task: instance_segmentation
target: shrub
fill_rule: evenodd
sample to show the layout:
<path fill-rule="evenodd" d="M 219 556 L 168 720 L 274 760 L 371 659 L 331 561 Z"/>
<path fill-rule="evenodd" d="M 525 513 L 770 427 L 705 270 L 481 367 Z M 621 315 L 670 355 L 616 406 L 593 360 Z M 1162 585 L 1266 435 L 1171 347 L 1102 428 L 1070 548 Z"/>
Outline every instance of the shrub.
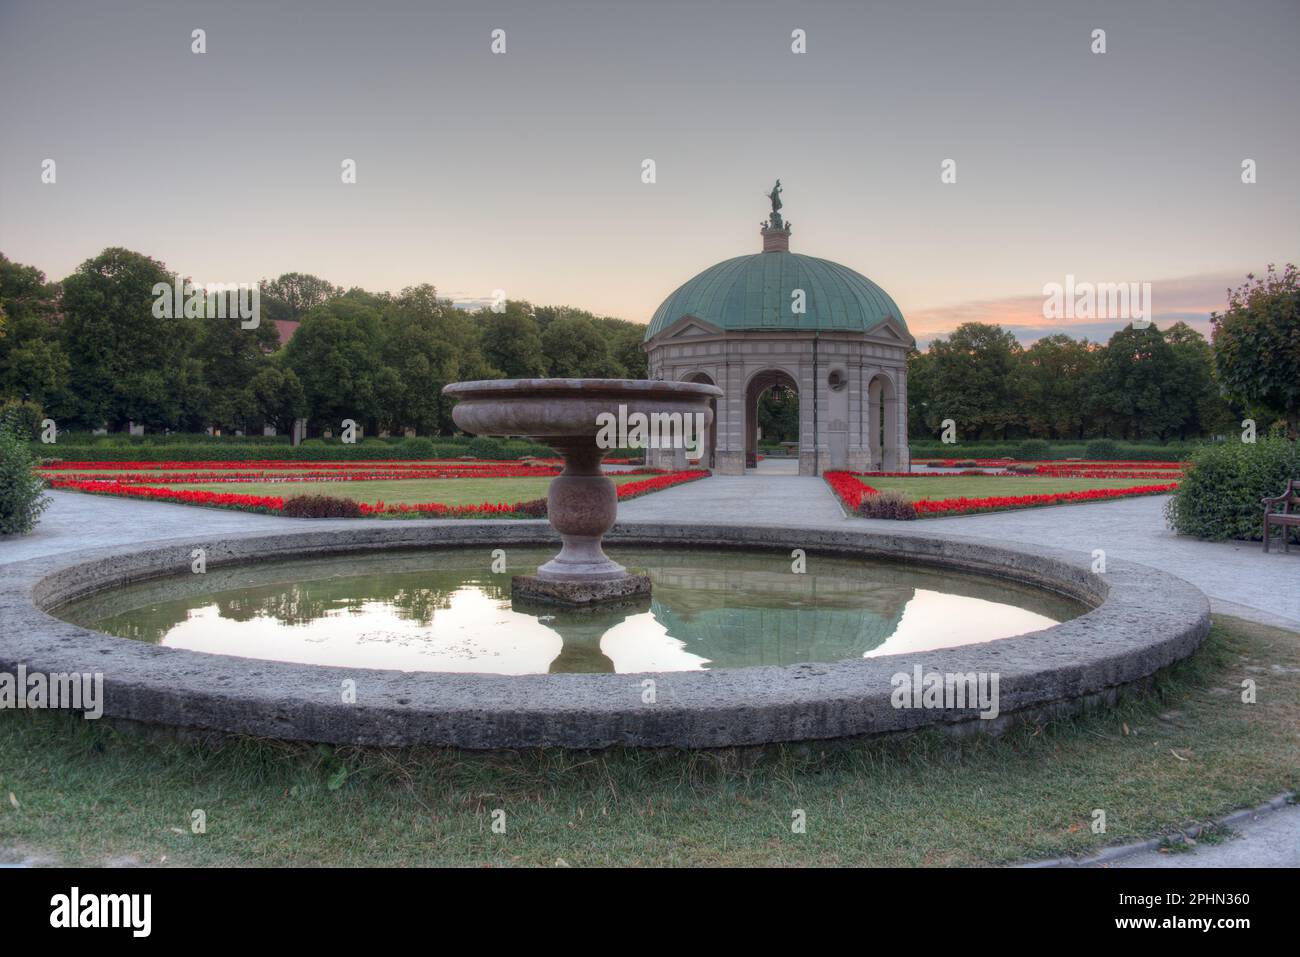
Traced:
<path fill-rule="evenodd" d="M 1018 443 L 1014 448 L 1013 457 L 1022 461 L 1042 461 L 1052 458 L 1053 452 L 1051 446 L 1044 439 L 1028 439 Z"/>
<path fill-rule="evenodd" d="M 1262 498 L 1279 495 L 1290 478 L 1300 477 L 1300 446 L 1285 439 L 1267 438 L 1250 444 L 1235 442 L 1206 446 L 1193 455 L 1191 466 L 1165 510 L 1171 527 L 1181 534 L 1212 540 L 1236 539 L 1257 540 L 1262 538 Z"/>
<path fill-rule="evenodd" d="M 864 497 L 856 510 L 859 517 L 898 520 L 915 520 L 917 516 L 914 504 L 904 493 L 896 491 L 884 491 Z"/>
<path fill-rule="evenodd" d="M 1112 460 L 1119 460 L 1124 459 L 1120 447 L 1114 440 L 1104 438 L 1091 440 L 1085 447 L 1085 458 L 1093 461 Z"/>
<path fill-rule="evenodd" d="M 421 437 L 411 437 L 404 440 L 401 444 L 401 450 L 404 455 L 414 459 L 432 459 L 435 455 L 434 443 L 429 439 Z"/>
<path fill-rule="evenodd" d="M 8 421 L 12 423 L 14 434 L 24 441 L 38 438 L 44 414 L 40 406 L 33 402 L 13 399 L 0 406 L 0 421 Z"/>
<path fill-rule="evenodd" d="M 1027 475 L 1031 475 L 1037 473 L 1037 467 L 1033 465 L 1024 463 L 1014 463 L 1007 466 L 1006 470 L 1013 473 Z"/>
<path fill-rule="evenodd" d="M 966 459 L 964 460 L 959 460 L 954 462 L 954 467 L 963 468 L 974 468 L 978 466 L 977 461 L 972 459 Z"/>
<path fill-rule="evenodd" d="M 500 440 L 487 437 L 476 437 L 469 442 L 466 447 L 467 453 L 474 458 L 489 460 L 502 460 L 514 458 L 518 453 L 512 451 Z"/>
<path fill-rule="evenodd" d="M 0 419 L 0 534 L 4 535 L 28 533 L 33 529 L 41 513 L 49 505 L 49 499 L 43 495 L 44 482 L 33 470 L 36 462 L 31 449 L 18 430 L 23 427 L 19 414 L 11 412 Z"/>
<path fill-rule="evenodd" d="M 361 514 L 360 504 L 351 499 L 333 496 L 304 494 L 291 497 L 284 501 L 282 513 L 287 517 L 302 518 L 359 518 Z"/>

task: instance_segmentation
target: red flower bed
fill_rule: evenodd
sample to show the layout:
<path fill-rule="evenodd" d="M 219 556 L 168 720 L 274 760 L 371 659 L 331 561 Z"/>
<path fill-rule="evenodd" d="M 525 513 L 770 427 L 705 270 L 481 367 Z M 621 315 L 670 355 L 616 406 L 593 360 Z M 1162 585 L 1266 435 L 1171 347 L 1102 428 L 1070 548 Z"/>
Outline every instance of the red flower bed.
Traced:
<path fill-rule="evenodd" d="M 267 513 L 283 512 L 284 500 L 281 496 L 265 496 L 160 487 L 125 481 L 56 477 L 46 478 L 52 488 L 67 489 L 90 493 Z M 545 499 L 538 499 L 526 502 L 449 505 L 434 502 L 403 505 L 392 505 L 381 502 L 359 505 L 362 515 L 419 515 L 439 517 L 545 517 Z M 618 497 L 622 499 L 635 497 L 675 485 L 704 478 L 711 474 L 708 470 L 690 470 L 671 473 L 643 470 L 652 477 L 618 486 Z M 139 480 L 148 481 L 150 476 L 136 476 Z M 546 474 L 555 475 L 553 469 Z"/>
<path fill-rule="evenodd" d="M 961 459 L 954 458 L 941 460 L 933 459 L 917 459 L 913 461 L 919 465 L 931 462 L 941 462 L 942 466 L 948 468 L 955 468 L 958 461 L 975 461 L 978 467 L 990 467 L 1005 468 L 1011 465 L 1026 464 L 1035 466 L 1036 470 L 1046 474 L 1054 471 L 1090 469 L 1095 470 L 1113 470 L 1120 469 L 1150 471 L 1157 470 L 1184 470 L 1186 463 L 1174 462 L 1154 462 L 1119 460 L 1112 461 L 1096 460 L 1053 460 L 1042 462 L 1021 462 L 1010 458 L 998 459 Z"/>
<path fill-rule="evenodd" d="M 864 497 L 877 494 L 877 490 L 860 481 L 855 474 L 847 471 L 829 471 L 824 473 L 824 478 L 845 507 L 855 514 Z"/>
<path fill-rule="evenodd" d="M 1040 466 L 1035 468 L 1033 475 L 1041 477 L 1064 478 L 1164 479 L 1180 478 L 1182 473 L 1169 469 L 1158 471 L 1130 471 L 1099 469 L 1084 469 L 1044 468 Z M 901 472 L 869 471 L 854 474 L 875 477 L 932 478 L 949 479 L 955 477 L 953 473 L 937 472 Z M 967 469 L 955 474 L 964 476 L 969 475 L 1008 478 L 1025 478 L 1024 474 L 1004 471 L 1000 472 L 986 472 Z"/>
<path fill-rule="evenodd" d="M 617 487 L 617 496 L 620 500 L 633 498 L 672 486 L 708 477 L 712 473 L 705 469 L 692 469 L 683 471 L 662 474 L 655 477 L 639 481 L 623 483 Z"/>
<path fill-rule="evenodd" d="M 1157 485 L 1144 485 L 1121 489 L 1099 489 L 1019 496 L 999 496 L 979 498 L 969 498 L 963 497 L 938 500 L 922 499 L 914 503 L 918 515 L 968 513 L 1111 499 L 1172 492 L 1177 488 L 1177 482 Z"/>
<path fill-rule="evenodd" d="M 1117 489 L 1098 489 L 1016 496 L 962 497 L 943 499 L 922 499 L 913 503 L 918 516 L 959 514 L 1111 499 L 1172 492 L 1177 488 L 1177 481 L 1160 484 L 1143 485 Z M 824 477 L 838 498 L 852 513 L 857 514 L 864 499 L 879 494 L 877 490 L 861 481 L 859 476 L 901 474 L 911 478 L 920 476 L 910 473 L 858 473 L 843 471 L 824 472 Z"/>
<path fill-rule="evenodd" d="M 1040 476 L 1060 478 L 1106 478 L 1129 479 L 1161 479 L 1180 478 L 1182 473 L 1169 470 L 1155 471 L 1132 471 L 1084 469 L 1080 470 L 1060 469 L 1051 470 L 1036 470 L 1035 474 Z"/>
<path fill-rule="evenodd" d="M 122 483 L 114 481 L 85 481 L 58 479 L 48 479 L 51 488 L 64 488 L 94 494 L 102 494 L 206 506 L 228 508 L 258 512 L 280 512 L 283 506 L 283 499 L 278 496 L 262 496 L 194 490 L 172 489 Z"/>

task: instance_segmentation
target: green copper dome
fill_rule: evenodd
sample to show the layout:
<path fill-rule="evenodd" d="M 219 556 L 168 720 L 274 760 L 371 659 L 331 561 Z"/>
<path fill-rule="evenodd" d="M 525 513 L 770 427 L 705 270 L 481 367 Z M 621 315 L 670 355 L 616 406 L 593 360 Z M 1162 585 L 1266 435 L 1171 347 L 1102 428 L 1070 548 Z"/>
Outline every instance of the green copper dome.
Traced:
<path fill-rule="evenodd" d="M 709 268 L 682 285 L 663 302 L 650 321 L 645 336 L 646 341 L 685 316 L 692 316 L 727 330 L 767 330 L 867 332 L 889 317 L 905 328 L 899 307 L 885 291 L 861 274 L 831 261 L 785 251 L 770 251 L 728 259 Z M 794 314 L 792 291 L 798 289 L 804 290 L 806 312 Z"/>

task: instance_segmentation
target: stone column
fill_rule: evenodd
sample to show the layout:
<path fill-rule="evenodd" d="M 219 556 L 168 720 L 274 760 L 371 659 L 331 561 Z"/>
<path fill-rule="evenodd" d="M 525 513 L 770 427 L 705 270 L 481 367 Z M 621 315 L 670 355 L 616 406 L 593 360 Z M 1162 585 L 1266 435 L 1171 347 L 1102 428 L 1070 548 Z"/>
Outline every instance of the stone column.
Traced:
<path fill-rule="evenodd" d="M 717 401 L 715 428 L 717 437 L 715 472 L 724 475 L 743 475 L 745 470 L 744 418 L 745 390 L 743 366 L 731 357 L 731 343 L 726 343 L 727 354 L 720 368 L 720 380 L 718 384 L 725 392 Z"/>
<path fill-rule="evenodd" d="M 818 446 L 818 438 L 815 434 L 814 423 L 814 405 L 816 384 L 813 373 L 811 355 L 799 366 L 799 403 L 800 443 L 798 475 L 817 475 L 816 450 Z"/>
<path fill-rule="evenodd" d="M 898 406 L 897 426 L 898 430 L 897 451 L 897 471 L 910 471 L 910 444 L 908 430 L 908 403 L 906 370 L 905 366 L 897 370 L 896 390 Z"/>
<path fill-rule="evenodd" d="M 870 469 L 870 454 L 867 442 L 866 413 L 866 384 L 863 360 L 860 355 L 851 359 L 847 368 L 849 397 L 849 433 L 848 468 L 852 471 L 866 471 Z"/>

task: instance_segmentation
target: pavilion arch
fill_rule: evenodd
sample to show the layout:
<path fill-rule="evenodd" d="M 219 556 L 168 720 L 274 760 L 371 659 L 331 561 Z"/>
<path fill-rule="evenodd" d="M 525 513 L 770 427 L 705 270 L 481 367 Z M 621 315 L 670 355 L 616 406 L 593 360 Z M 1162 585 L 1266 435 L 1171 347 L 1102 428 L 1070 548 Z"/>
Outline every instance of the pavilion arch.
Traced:
<path fill-rule="evenodd" d="M 783 387 L 799 395 L 799 389 L 796 377 L 784 368 L 774 367 L 759 370 L 753 373 L 746 384 L 744 413 L 745 421 L 745 467 L 750 468 L 757 467 L 758 416 L 757 415 L 758 403 L 763 393 L 773 388 Z"/>
<path fill-rule="evenodd" d="M 703 451 L 700 460 L 700 464 L 710 469 L 716 468 L 716 454 L 717 435 L 715 426 L 718 416 L 717 399 L 710 399 L 710 408 L 713 414 L 712 420 L 706 429 L 702 445 Z M 697 370 L 685 373 L 679 381 L 716 385 L 714 378 L 705 371 Z M 679 452 L 681 463 L 674 461 L 674 467 L 684 467 L 686 463 L 684 450 Z"/>
<path fill-rule="evenodd" d="M 896 471 L 905 469 L 898 450 L 906 445 L 906 433 L 900 434 L 899 420 L 900 415 L 898 390 L 892 376 L 886 371 L 882 370 L 869 376 L 865 390 L 867 411 L 864 421 L 867 432 L 861 443 L 867 451 L 868 461 L 872 470 Z M 902 414 L 905 421 L 905 410 Z"/>

